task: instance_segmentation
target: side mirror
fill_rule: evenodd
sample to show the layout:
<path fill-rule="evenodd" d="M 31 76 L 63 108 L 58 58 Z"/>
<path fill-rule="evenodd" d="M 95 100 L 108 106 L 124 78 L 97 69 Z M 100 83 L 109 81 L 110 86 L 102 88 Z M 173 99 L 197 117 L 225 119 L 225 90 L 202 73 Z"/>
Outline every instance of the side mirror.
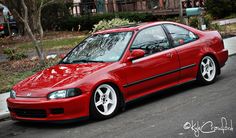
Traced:
<path fill-rule="evenodd" d="M 129 57 L 128 56 L 128 60 L 132 60 L 137 59 L 143 57 L 144 57 L 145 53 L 145 51 L 141 49 L 135 49 L 134 51 L 133 49 Z"/>

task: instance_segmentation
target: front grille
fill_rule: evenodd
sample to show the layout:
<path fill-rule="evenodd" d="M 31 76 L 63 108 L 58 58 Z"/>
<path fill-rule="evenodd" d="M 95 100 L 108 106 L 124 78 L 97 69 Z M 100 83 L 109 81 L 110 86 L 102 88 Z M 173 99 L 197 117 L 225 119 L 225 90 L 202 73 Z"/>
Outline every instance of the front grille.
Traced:
<path fill-rule="evenodd" d="M 13 113 L 17 113 L 15 114 L 20 117 L 33 118 L 45 118 L 47 117 L 46 110 L 38 109 L 12 109 L 9 111 L 15 112 Z"/>

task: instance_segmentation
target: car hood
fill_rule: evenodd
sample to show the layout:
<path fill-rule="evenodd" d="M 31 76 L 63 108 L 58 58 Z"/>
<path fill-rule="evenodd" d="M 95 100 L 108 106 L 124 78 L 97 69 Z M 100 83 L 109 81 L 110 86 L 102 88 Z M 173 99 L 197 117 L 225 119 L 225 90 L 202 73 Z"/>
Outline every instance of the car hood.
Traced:
<path fill-rule="evenodd" d="M 81 64 L 59 64 L 46 69 L 37 73 L 32 76 L 27 78 L 19 83 L 15 85 L 13 89 L 16 91 L 16 96 L 19 97 L 44 97 L 48 95 L 48 93 L 58 90 L 64 89 L 71 84 L 76 82 L 93 73 L 94 72 L 99 70 L 107 66 L 112 63 L 85 63 Z"/>

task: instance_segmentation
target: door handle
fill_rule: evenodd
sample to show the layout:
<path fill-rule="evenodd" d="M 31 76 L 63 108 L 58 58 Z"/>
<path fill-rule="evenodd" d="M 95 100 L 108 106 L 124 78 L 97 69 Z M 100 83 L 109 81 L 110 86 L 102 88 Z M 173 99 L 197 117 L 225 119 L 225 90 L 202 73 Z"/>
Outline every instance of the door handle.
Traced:
<path fill-rule="evenodd" d="M 166 57 L 171 58 L 173 57 L 173 54 L 172 53 L 168 53 L 167 55 L 166 53 Z"/>

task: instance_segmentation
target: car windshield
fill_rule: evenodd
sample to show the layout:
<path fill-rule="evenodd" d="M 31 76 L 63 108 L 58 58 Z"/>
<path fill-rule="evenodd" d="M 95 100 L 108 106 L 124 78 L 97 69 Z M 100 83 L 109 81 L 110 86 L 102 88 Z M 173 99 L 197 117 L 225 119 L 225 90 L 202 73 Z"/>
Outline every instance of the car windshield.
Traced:
<path fill-rule="evenodd" d="M 91 36 L 87 38 L 83 41 L 64 58 L 61 63 L 67 64 L 74 63 L 94 62 L 111 62 L 118 61 L 121 57 L 132 35 L 132 32 L 116 32 L 118 33 L 100 34 L 96 34 Z"/>

